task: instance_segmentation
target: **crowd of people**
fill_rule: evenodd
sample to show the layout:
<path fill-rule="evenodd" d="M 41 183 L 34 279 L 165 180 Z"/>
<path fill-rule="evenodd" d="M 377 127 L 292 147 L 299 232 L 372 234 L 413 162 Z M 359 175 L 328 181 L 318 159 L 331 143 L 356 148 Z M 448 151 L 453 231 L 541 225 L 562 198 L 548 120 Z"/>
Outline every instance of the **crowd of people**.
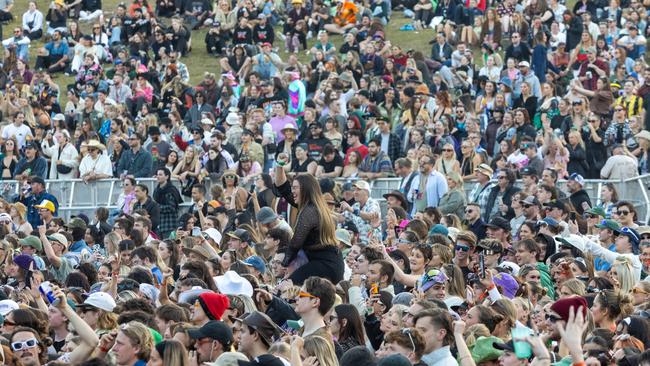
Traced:
<path fill-rule="evenodd" d="M 2 39 L 5 55 L 0 71 L 1 180 L 20 188 L 0 190 L 0 365 L 301 366 L 650 365 L 650 228 L 639 213 L 638 201 L 619 198 L 617 182 L 650 173 L 650 69 L 645 60 L 650 2 L 634 0 L 541 0 L 465 1 L 389 0 L 285 1 L 131 0 L 108 10 L 100 0 L 53 0 L 46 10 L 31 0 L 20 15 L 13 0 L 0 0 L 0 24 L 21 23 Z M 118 201 L 89 213 L 62 206 L 47 182 L 80 179 L 92 189 L 98 180 L 120 180 Z M 397 34 L 431 44 L 431 55 L 401 47 Z M 220 71 L 188 69 L 187 58 L 208 55 Z M 382 178 L 393 178 L 394 190 L 382 195 L 373 189 Z M 596 196 L 586 189 L 590 179 L 608 179 Z"/>

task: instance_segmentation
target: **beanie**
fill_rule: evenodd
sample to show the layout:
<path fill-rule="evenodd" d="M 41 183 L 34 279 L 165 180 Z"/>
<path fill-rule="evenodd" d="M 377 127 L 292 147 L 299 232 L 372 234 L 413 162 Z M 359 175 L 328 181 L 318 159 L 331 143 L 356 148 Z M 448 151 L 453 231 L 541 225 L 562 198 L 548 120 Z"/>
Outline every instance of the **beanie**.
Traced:
<path fill-rule="evenodd" d="M 32 256 L 24 254 L 19 254 L 21 255 L 18 255 L 13 258 L 13 262 L 18 266 L 24 270 L 28 271 L 31 270 L 36 270 L 36 264 Z"/>
<path fill-rule="evenodd" d="M 587 302 L 584 297 L 576 296 L 570 297 L 558 300 L 551 306 L 551 310 L 557 313 L 564 321 L 568 321 L 570 312 L 570 308 L 573 307 L 575 312 L 582 306 L 582 311 L 584 316 L 586 316 L 588 306 Z"/>
<path fill-rule="evenodd" d="M 198 299 L 201 306 L 207 316 L 211 320 L 220 320 L 223 315 L 225 311 L 230 305 L 228 297 L 225 295 L 212 292 L 206 292 L 199 295 Z"/>

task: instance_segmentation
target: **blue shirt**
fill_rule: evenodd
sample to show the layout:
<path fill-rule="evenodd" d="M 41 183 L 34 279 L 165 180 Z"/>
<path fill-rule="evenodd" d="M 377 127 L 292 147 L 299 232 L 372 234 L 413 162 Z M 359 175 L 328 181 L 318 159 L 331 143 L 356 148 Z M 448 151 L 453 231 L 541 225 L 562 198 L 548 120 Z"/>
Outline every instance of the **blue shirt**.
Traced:
<path fill-rule="evenodd" d="M 47 43 L 44 47 L 48 51 L 50 55 L 55 56 L 63 56 L 68 54 L 69 50 L 68 44 L 65 42 L 61 41 L 58 46 L 54 43 L 56 42 L 51 42 Z"/>
<path fill-rule="evenodd" d="M 27 208 L 27 219 L 30 224 L 35 228 L 43 224 L 39 213 L 39 209 L 33 206 L 39 205 L 43 200 L 48 200 L 54 203 L 55 211 L 52 215 L 56 217 L 58 214 L 58 209 L 59 205 L 56 197 L 44 191 L 39 194 L 32 194 L 24 198 L 22 202 Z"/>

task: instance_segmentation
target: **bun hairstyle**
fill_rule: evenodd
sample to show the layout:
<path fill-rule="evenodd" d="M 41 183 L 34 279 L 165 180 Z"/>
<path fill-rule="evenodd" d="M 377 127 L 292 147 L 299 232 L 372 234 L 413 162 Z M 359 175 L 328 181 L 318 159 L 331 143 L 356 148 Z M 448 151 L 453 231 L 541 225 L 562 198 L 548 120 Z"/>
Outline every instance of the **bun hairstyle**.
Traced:
<path fill-rule="evenodd" d="M 479 322 L 487 327 L 487 328 L 491 334 L 498 324 L 506 318 L 490 307 L 483 305 L 478 305 L 474 307 L 478 312 Z"/>
<path fill-rule="evenodd" d="M 615 320 L 626 317 L 632 314 L 634 310 L 633 300 L 630 295 L 621 292 L 616 290 L 602 290 L 596 297 L 595 301 L 607 311 L 607 315 L 610 319 Z"/>

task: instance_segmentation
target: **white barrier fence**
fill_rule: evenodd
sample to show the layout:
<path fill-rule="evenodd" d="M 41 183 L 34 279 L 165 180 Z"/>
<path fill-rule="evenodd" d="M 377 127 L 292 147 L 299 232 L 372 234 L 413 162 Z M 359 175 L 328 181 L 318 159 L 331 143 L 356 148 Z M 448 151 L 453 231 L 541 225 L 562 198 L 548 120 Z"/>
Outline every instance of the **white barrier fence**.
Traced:
<path fill-rule="evenodd" d="M 68 218 L 73 214 L 84 213 L 91 216 L 97 207 L 116 208 L 117 199 L 122 191 L 122 181 L 118 179 L 109 179 L 86 183 L 79 179 L 65 181 L 51 180 L 46 180 L 46 189 L 58 199 L 62 218 Z M 617 188 L 619 195 L 619 199 L 632 202 L 636 207 L 640 221 L 646 222 L 650 221 L 650 197 L 648 193 L 650 186 L 650 174 L 622 181 L 598 180 L 587 180 L 584 187 L 594 204 L 599 203 L 602 186 L 607 183 L 613 183 Z M 370 182 L 372 190 L 371 196 L 376 199 L 383 200 L 383 194 L 399 188 L 401 178 L 382 178 Z M 0 196 L 9 200 L 18 196 L 20 192 L 20 181 L 0 181 Z M 152 193 L 157 183 L 155 178 L 140 178 L 137 182 L 147 185 Z M 466 192 L 470 192 L 477 183 L 467 182 L 464 188 Z M 208 195 L 212 184 L 207 178 L 205 182 Z M 566 181 L 559 181 L 558 188 L 566 189 Z M 188 197 L 183 197 L 185 201 L 182 206 L 192 205 Z M 171 182 L 180 189 L 182 184 L 178 181 Z M 343 183 L 355 180 L 337 179 L 338 182 Z"/>

